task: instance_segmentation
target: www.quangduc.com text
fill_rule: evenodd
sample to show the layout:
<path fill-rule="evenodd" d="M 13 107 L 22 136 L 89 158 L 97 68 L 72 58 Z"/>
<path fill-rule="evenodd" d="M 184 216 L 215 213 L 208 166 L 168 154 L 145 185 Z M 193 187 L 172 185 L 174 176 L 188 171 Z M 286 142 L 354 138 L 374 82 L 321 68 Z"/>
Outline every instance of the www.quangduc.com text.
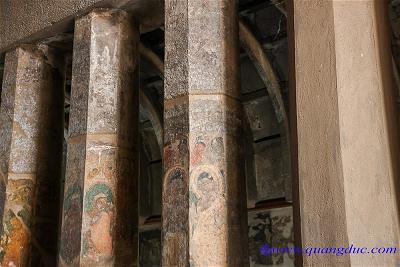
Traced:
<path fill-rule="evenodd" d="M 347 247 L 309 247 L 305 248 L 295 247 L 272 247 L 265 243 L 260 249 L 260 254 L 265 256 L 269 256 L 275 254 L 287 253 L 290 254 L 304 254 L 308 256 L 326 254 L 332 254 L 337 256 L 341 256 L 349 254 L 389 254 L 400 253 L 400 248 L 394 247 L 387 247 L 381 246 L 369 248 L 367 247 L 357 247 L 352 244 Z"/>

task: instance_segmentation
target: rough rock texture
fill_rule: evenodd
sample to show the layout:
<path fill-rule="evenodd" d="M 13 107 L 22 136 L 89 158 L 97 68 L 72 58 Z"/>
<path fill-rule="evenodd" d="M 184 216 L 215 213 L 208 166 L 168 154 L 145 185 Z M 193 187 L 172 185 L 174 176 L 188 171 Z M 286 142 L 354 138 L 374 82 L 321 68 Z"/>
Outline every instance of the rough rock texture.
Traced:
<path fill-rule="evenodd" d="M 399 234 L 398 211 L 396 203 L 396 181 L 398 177 L 398 138 L 396 126 L 393 84 L 392 79 L 389 36 L 386 21 L 386 1 L 295 1 L 292 10 L 295 19 L 291 24 L 293 47 L 291 47 L 294 89 L 293 102 L 293 136 L 297 136 L 295 143 L 297 153 L 294 159 L 298 164 L 296 184 L 298 194 L 293 201 L 300 206 L 295 211 L 295 224 L 302 227 L 296 233 L 301 234 L 301 242 L 304 247 L 314 246 L 329 247 L 360 245 L 367 247 L 395 246 L 399 245 Z M 323 255 L 312 257 L 303 257 L 304 266 L 387 266 L 399 264 L 398 254 L 388 254 L 383 257 L 377 257 L 372 254 L 349 254 L 342 257 Z"/>
<path fill-rule="evenodd" d="M 287 174 L 283 171 L 282 171 L 285 167 L 282 158 L 282 153 L 286 151 L 282 149 L 281 142 L 282 139 L 275 139 L 268 142 L 262 142 L 258 143 L 255 147 L 254 161 L 256 177 L 256 185 L 257 189 L 258 199 L 277 199 L 285 197 L 285 183 L 288 179 L 283 175 Z"/>
<path fill-rule="evenodd" d="M 60 266 L 137 266 L 137 209 L 138 201 L 137 182 L 139 165 L 138 154 L 138 73 L 138 47 L 139 33 L 125 12 L 116 10 L 96 10 L 76 21 L 74 44 L 72 90 L 66 177 L 64 195 L 63 214 L 59 260 Z"/>
<path fill-rule="evenodd" d="M 242 109 L 239 101 L 240 93 L 239 77 L 237 12 L 235 1 L 181 1 L 171 0 L 166 2 L 166 32 L 164 127 L 164 155 L 162 255 L 162 265 L 170 266 L 246 266 L 248 262 L 247 246 L 240 245 L 247 242 L 246 219 L 246 190 L 243 161 L 242 132 Z"/>
<path fill-rule="evenodd" d="M 43 38 L 52 37 L 58 33 L 73 29 L 74 19 L 94 8 L 122 8 L 128 10 L 134 14 L 136 19 L 140 24 L 143 31 L 145 31 L 161 24 L 163 1 L 159 0 L 55 0 L 4 0 L 0 2 L 0 43 L 0 53 L 8 49 L 23 42 L 35 42 Z"/>
<path fill-rule="evenodd" d="M 0 147 L 1 173 L 1 206 L 5 208 L 0 211 L 3 219 L 0 254 L 0 261 L 3 266 L 37 266 L 41 264 L 54 265 L 56 261 L 55 256 L 58 224 L 59 194 L 61 170 L 63 121 L 63 79 L 58 70 L 53 51 L 49 50 L 47 46 L 24 46 L 7 53 L 6 60 L 5 76 L 2 94 L 2 102 L 0 116 L 0 135 L 2 141 Z M 3 193 L 6 186 L 6 194 Z"/>

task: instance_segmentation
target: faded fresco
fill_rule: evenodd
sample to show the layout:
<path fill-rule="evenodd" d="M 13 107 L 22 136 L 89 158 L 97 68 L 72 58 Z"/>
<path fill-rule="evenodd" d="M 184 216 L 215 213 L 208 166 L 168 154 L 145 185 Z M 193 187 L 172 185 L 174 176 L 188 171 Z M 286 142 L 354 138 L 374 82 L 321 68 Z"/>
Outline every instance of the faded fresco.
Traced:
<path fill-rule="evenodd" d="M 263 210 L 251 211 L 248 213 L 249 243 L 250 265 L 251 267 L 272 266 L 294 266 L 294 255 L 290 255 L 286 253 L 267 256 L 261 255 L 260 248 L 266 243 L 271 247 L 294 247 L 292 207 L 287 207 L 285 208 L 279 208 L 268 210 Z"/>
<path fill-rule="evenodd" d="M 265 256 L 261 255 L 260 250 L 263 245 L 267 243 L 270 247 L 294 247 L 292 207 L 279 208 L 267 210 L 259 210 L 249 211 L 248 216 L 250 266 L 251 267 L 284 266 L 294 266 L 294 256 L 286 253 L 277 255 Z M 150 267 L 161 266 L 160 262 L 161 256 L 161 232 L 159 226 L 146 230 L 140 231 L 139 238 L 139 265 L 143 267 Z"/>

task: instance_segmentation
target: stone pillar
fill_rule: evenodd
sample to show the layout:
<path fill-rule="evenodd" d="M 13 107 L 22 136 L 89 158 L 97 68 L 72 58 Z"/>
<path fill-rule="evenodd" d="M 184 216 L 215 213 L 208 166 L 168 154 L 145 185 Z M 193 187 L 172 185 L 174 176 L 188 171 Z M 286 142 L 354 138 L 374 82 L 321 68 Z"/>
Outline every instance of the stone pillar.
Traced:
<path fill-rule="evenodd" d="M 165 62 L 164 147 L 163 211 L 162 240 L 163 244 L 162 259 L 162 266 L 244 266 L 248 265 L 247 238 L 246 190 L 242 141 L 242 108 L 240 102 L 240 84 L 238 38 L 238 20 L 236 1 L 225 0 L 209 1 L 183 0 L 167 0 L 165 8 L 165 36 L 166 49 Z"/>
<path fill-rule="evenodd" d="M 365 247 L 371 249 L 375 247 L 399 247 L 398 212 L 396 201 L 396 187 L 398 176 L 398 145 L 396 131 L 394 87 L 392 83 L 392 73 L 390 53 L 390 35 L 387 28 L 386 2 L 378 0 L 360 1 L 296 1 L 291 2 L 291 60 L 293 89 L 292 106 L 292 134 L 297 137 L 294 143 L 296 173 L 294 202 L 297 206 L 296 218 L 294 223 L 300 227 L 296 234 L 301 238 L 300 244 L 304 247 Z M 340 256 L 323 254 L 302 257 L 304 266 L 392 266 L 399 264 L 399 254 L 375 255 L 371 253 L 364 254 L 347 254 Z"/>
<path fill-rule="evenodd" d="M 65 182 L 59 266 L 137 266 L 137 220 L 138 194 L 137 190 L 138 172 L 138 72 L 138 49 L 139 33 L 125 12 L 116 10 L 96 10 L 77 20 L 75 26 L 73 62 L 71 108 L 69 129 L 66 178 Z"/>
<path fill-rule="evenodd" d="M 56 257 L 52 256 L 56 254 L 59 205 L 59 190 L 61 174 L 62 141 L 63 125 L 63 80 L 59 66 L 55 59 L 55 53 L 46 46 L 22 46 L 6 54 L 4 78 L 0 116 L 0 151 L 1 201 L 2 233 L 1 237 L 0 260 L 2 266 L 38 266 L 42 264 L 56 265 Z"/>

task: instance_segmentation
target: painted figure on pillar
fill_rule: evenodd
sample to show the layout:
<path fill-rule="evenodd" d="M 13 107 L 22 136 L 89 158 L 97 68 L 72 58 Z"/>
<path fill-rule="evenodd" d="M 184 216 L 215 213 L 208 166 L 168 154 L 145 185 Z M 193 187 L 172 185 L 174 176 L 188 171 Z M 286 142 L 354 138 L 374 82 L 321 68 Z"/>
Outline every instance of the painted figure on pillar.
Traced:
<path fill-rule="evenodd" d="M 226 197 L 226 189 L 223 172 L 218 166 L 219 161 L 217 153 L 223 153 L 223 142 L 221 137 L 214 138 L 209 142 L 210 138 L 197 137 L 191 155 L 191 163 L 193 168 L 190 172 L 190 183 L 189 193 L 190 197 L 189 218 L 190 232 L 192 240 L 197 240 L 202 242 L 192 242 L 190 249 L 192 251 L 203 251 L 206 246 L 212 246 L 215 242 L 223 244 L 227 239 L 225 228 L 226 224 L 225 220 L 226 212 L 225 202 L 220 199 Z M 218 262 L 223 257 L 219 257 L 225 253 L 222 248 L 216 253 L 208 256 L 207 260 L 199 256 L 201 253 L 193 253 L 190 260 L 192 264 L 197 265 L 198 263 L 211 264 Z"/>
<path fill-rule="evenodd" d="M 88 222 L 89 228 L 84 237 L 83 252 L 83 256 L 94 257 L 92 256 L 108 258 L 112 256 L 113 245 L 112 242 L 112 227 L 111 223 L 113 220 L 114 215 L 113 196 L 111 189 L 105 184 L 100 183 L 92 186 L 85 195 L 85 213 L 89 214 L 90 221 Z"/>
<path fill-rule="evenodd" d="M 164 205 L 170 209 L 176 209 L 180 212 L 172 213 L 167 227 L 173 232 L 179 232 L 184 229 L 178 229 L 180 224 L 173 222 L 178 222 L 187 217 L 185 214 L 186 211 L 182 205 L 184 205 L 186 196 L 187 179 L 187 175 L 184 169 L 180 167 L 176 166 L 169 171 L 166 176 L 165 185 L 168 185 L 169 189 L 174 191 L 177 196 L 181 196 L 178 198 L 165 199 Z"/>
<path fill-rule="evenodd" d="M 17 266 L 25 264 L 27 259 L 25 258 L 21 258 L 20 255 L 24 255 L 28 256 L 31 248 L 29 244 L 31 233 L 31 221 L 28 215 L 32 209 L 30 205 L 33 192 L 33 181 L 26 179 L 17 180 L 9 179 L 8 184 L 8 189 L 6 194 L 7 198 L 8 208 L 4 217 L 3 232 L 1 237 L 0 258 L 1 262 L 6 266 L 10 263 L 16 264 Z"/>
<path fill-rule="evenodd" d="M 194 150 L 192 154 L 191 160 L 191 164 L 196 164 L 202 161 L 203 159 L 203 155 L 206 148 L 204 141 L 200 140 L 199 139 L 196 143 Z"/>
<path fill-rule="evenodd" d="M 165 174 L 163 184 L 163 202 L 164 218 L 167 218 L 163 222 L 162 233 L 164 236 L 165 243 L 180 244 L 162 252 L 165 258 L 171 259 L 172 263 L 179 266 L 183 264 L 182 259 L 176 256 L 181 251 L 187 251 L 188 245 L 186 241 L 188 218 L 188 175 L 187 170 L 182 166 L 186 165 L 181 161 L 185 159 L 188 152 L 186 137 L 175 141 L 166 143 L 164 149 L 164 164 Z M 166 192 L 174 192 L 173 196 Z"/>
<path fill-rule="evenodd" d="M 28 240 L 28 236 L 24 233 L 28 230 L 19 217 L 15 215 L 13 211 L 9 210 L 8 209 L 7 214 L 4 218 L 6 226 L 3 236 L 1 238 L 1 247 L 0 256 L 1 262 L 5 264 L 4 266 L 11 266 L 10 263 L 16 264 L 14 266 L 19 266 L 25 262 L 25 259 L 21 259 L 18 255 L 20 254 L 16 253 L 21 250 L 29 251 L 30 247 L 21 247 L 20 244 L 27 244 Z M 26 252 L 22 255 L 27 255 L 28 253 Z"/>
<path fill-rule="evenodd" d="M 80 186 L 76 184 L 74 184 L 68 188 L 66 194 L 63 207 L 64 213 L 64 221 L 62 229 L 60 254 L 62 258 L 66 263 L 70 264 L 78 257 L 80 252 L 80 248 L 76 244 L 80 243 L 80 232 L 81 226 L 78 222 L 81 220 L 82 214 L 82 190 Z"/>
<path fill-rule="evenodd" d="M 114 145 L 103 142 L 99 142 L 88 150 L 87 165 L 89 169 L 88 175 L 87 179 L 94 179 L 99 180 L 112 181 L 116 175 L 116 149 Z"/>

